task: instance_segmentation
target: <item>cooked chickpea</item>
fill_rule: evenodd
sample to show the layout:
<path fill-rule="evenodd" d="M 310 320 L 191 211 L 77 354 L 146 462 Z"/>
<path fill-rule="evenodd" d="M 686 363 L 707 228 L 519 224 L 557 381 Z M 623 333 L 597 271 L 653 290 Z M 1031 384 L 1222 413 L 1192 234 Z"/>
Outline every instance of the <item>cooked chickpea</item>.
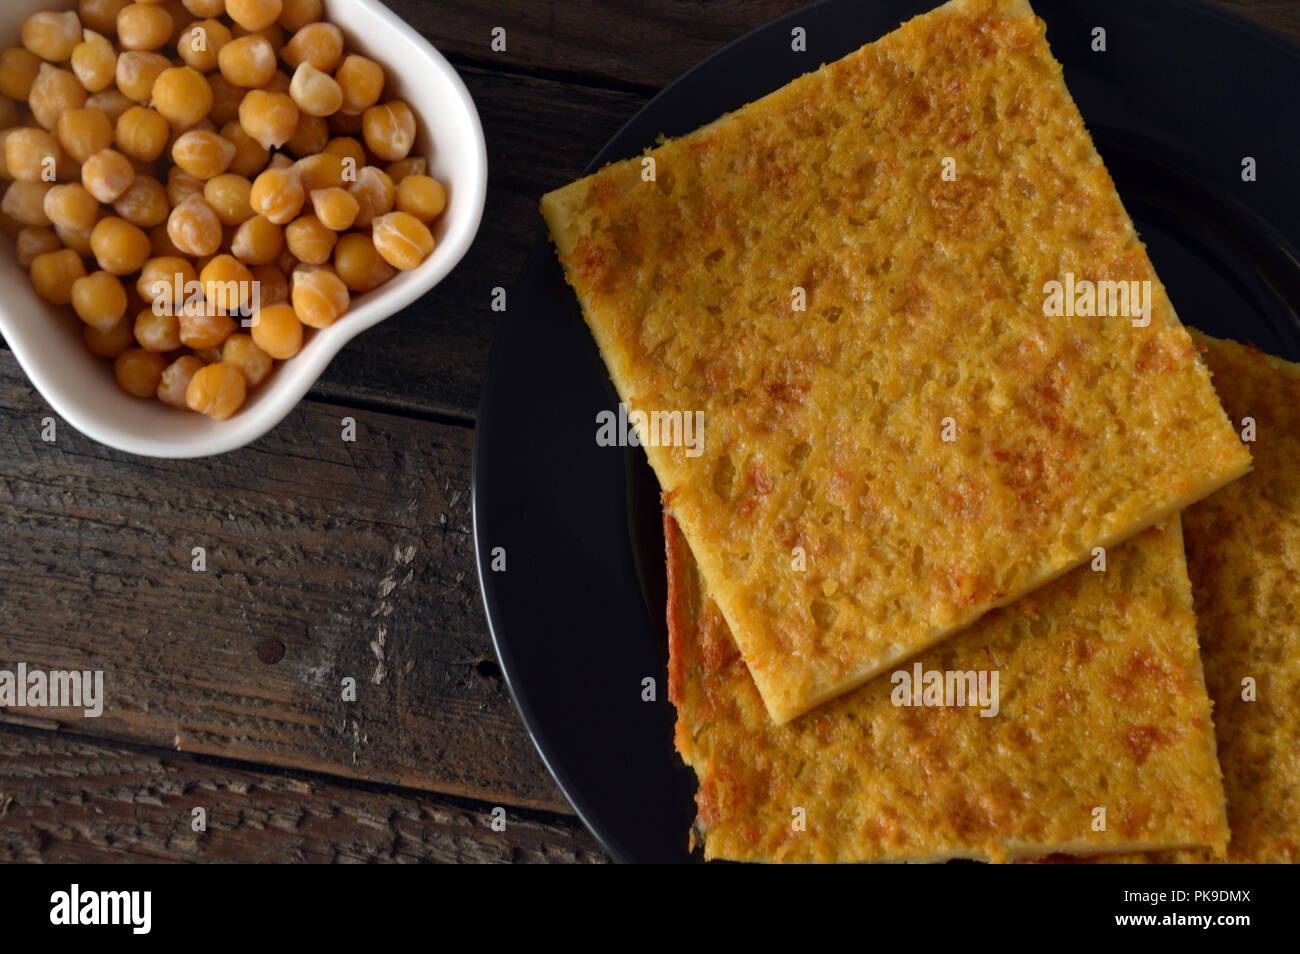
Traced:
<path fill-rule="evenodd" d="M 83 163 L 81 172 L 82 184 L 99 202 L 112 203 L 126 191 L 135 179 L 135 168 L 123 154 L 111 149 L 104 149 L 92 155 Z"/>
<path fill-rule="evenodd" d="M 295 313 L 303 325 L 318 328 L 328 327 L 347 311 L 350 301 L 350 296 L 346 285 L 330 267 L 325 265 L 303 265 L 294 270 L 291 282 L 291 301 Z"/>
<path fill-rule="evenodd" d="M 354 231 L 341 236 L 335 247 L 333 262 L 336 273 L 353 293 L 367 292 L 385 283 L 396 274 L 396 270 L 380 256 L 369 236 Z"/>
<path fill-rule="evenodd" d="M 82 257 L 75 251 L 67 248 L 37 255 L 31 263 L 29 274 L 35 290 L 40 297 L 56 305 L 68 305 L 72 300 L 72 289 L 76 281 L 82 279 L 86 275 Z"/>
<path fill-rule="evenodd" d="M 308 214 L 300 217 L 285 226 L 284 233 L 287 248 L 300 261 L 308 264 L 319 265 L 328 261 L 337 240 L 337 234 L 319 221 L 316 215 Z"/>
<path fill-rule="evenodd" d="M 322 118 L 300 113 L 298 123 L 293 135 L 285 144 L 283 148 L 297 159 L 306 158 L 321 152 L 329 139 L 329 129 L 326 120 Z"/>
<path fill-rule="evenodd" d="M 250 179 L 257 173 L 264 169 L 269 159 L 270 152 L 246 134 L 236 120 L 221 126 L 220 135 L 236 146 L 236 154 L 229 167 L 229 172 Z"/>
<path fill-rule="evenodd" d="M 255 344 L 274 359 L 284 360 L 294 356 L 301 349 L 303 337 L 303 326 L 292 306 L 285 304 L 275 304 L 262 307 L 254 318 L 251 328 L 251 336 Z"/>
<path fill-rule="evenodd" d="M 172 166 L 168 173 L 167 194 L 169 202 L 173 208 L 179 205 L 191 196 L 195 195 L 202 196 L 205 183 L 176 166 Z"/>
<path fill-rule="evenodd" d="M 345 190 L 337 187 L 331 187 L 326 189 L 314 190 L 310 193 L 314 214 L 324 226 L 337 232 L 345 231 L 353 225 L 359 210 L 359 204 L 356 198 Z"/>
<path fill-rule="evenodd" d="M 21 36 L 23 45 L 28 51 L 49 62 L 56 63 L 68 60 L 73 50 L 82 37 L 82 25 L 76 12 L 39 11 L 29 16 L 22 25 Z"/>
<path fill-rule="evenodd" d="M 29 269 L 35 258 L 39 255 L 60 250 L 62 243 L 52 228 L 27 226 L 21 229 L 15 239 L 18 264 L 25 269 Z"/>
<path fill-rule="evenodd" d="M 111 42 L 103 36 L 91 30 L 85 30 L 83 40 L 72 50 L 70 66 L 77 79 L 88 92 L 95 93 L 105 90 L 113 83 L 116 68 L 117 54 Z"/>
<path fill-rule="evenodd" d="M 323 152 L 307 156 L 294 163 L 294 167 L 297 171 L 305 189 L 309 192 L 334 187 L 343 187 L 346 181 L 345 166 L 350 161 L 329 153 Z"/>
<path fill-rule="evenodd" d="M 411 175 L 425 175 L 427 168 L 427 161 L 422 157 L 409 156 L 391 163 L 386 167 L 385 171 L 393 182 L 395 186 L 399 186 L 404 179 Z"/>
<path fill-rule="evenodd" d="M 322 19 L 322 5 L 321 0 L 283 0 L 283 7 L 277 22 L 282 28 L 288 31 L 297 31 L 308 24 Z"/>
<path fill-rule="evenodd" d="M 198 179 L 205 181 L 225 171 L 235 156 L 235 146 L 214 132 L 202 130 L 191 130 L 178 137 L 172 148 L 171 155 L 174 162 L 184 171 Z"/>
<path fill-rule="evenodd" d="M 170 135 L 170 128 L 166 119 L 153 109 L 134 104 L 118 118 L 115 131 L 115 142 L 119 150 L 128 157 L 144 162 L 152 162 L 162 154 Z"/>
<path fill-rule="evenodd" d="M 338 68 L 343 56 L 344 39 L 341 30 L 333 24 L 322 22 L 314 22 L 306 25 L 295 32 L 283 49 L 281 58 L 295 69 L 307 62 L 320 72 L 331 73 Z"/>
<path fill-rule="evenodd" d="M 255 215 L 240 225 L 231 242 L 231 252 L 239 260 L 250 265 L 266 265 L 276 260 L 283 250 L 284 242 L 282 229 L 263 215 Z"/>
<path fill-rule="evenodd" d="M 399 211 L 380 216 L 373 221 L 372 240 L 379 253 L 390 265 L 402 270 L 414 269 L 434 250 L 434 239 L 426 225 L 410 213 Z"/>
<path fill-rule="evenodd" d="M 222 347 L 221 359 L 223 363 L 237 367 L 243 375 L 248 388 L 255 387 L 265 379 L 272 369 L 273 359 L 254 342 L 250 334 L 235 333 L 226 339 Z"/>
<path fill-rule="evenodd" d="M 81 21 L 89 28 L 107 37 L 116 35 L 116 20 L 120 11 L 130 4 L 132 0 L 80 0 L 78 7 Z"/>
<path fill-rule="evenodd" d="M 8 187 L 0 204 L 0 211 L 24 226 L 42 227 L 52 225 L 44 210 L 44 199 L 51 187 L 51 183 L 45 181 L 29 182 L 14 180 Z"/>
<path fill-rule="evenodd" d="M 273 24 L 261 30 L 251 31 L 237 23 L 232 26 L 232 35 L 236 38 L 252 35 L 259 35 L 268 42 L 278 57 L 284 46 L 285 40 L 284 31 L 277 24 Z"/>
<path fill-rule="evenodd" d="M 342 113 L 355 115 L 360 114 L 377 103 L 385 85 L 385 73 L 381 64 L 362 56 L 354 54 L 346 56 L 338 67 L 335 76 L 343 94 Z M 316 67 L 321 68 L 318 62 Z"/>
<path fill-rule="evenodd" d="M 323 117 L 336 112 L 342 104 L 342 93 L 338 83 L 330 76 L 307 61 L 303 61 L 297 68 L 292 78 L 289 93 L 301 111 L 312 116 Z"/>
<path fill-rule="evenodd" d="M 231 31 L 217 19 L 205 19 L 189 24 L 182 32 L 177 44 L 178 53 L 186 65 L 202 73 L 208 73 L 218 68 L 220 50 L 233 39 Z"/>
<path fill-rule="evenodd" d="M 71 303 L 75 311 L 84 323 L 105 331 L 124 316 L 127 306 L 127 298 L 125 290 L 117 276 L 105 271 L 99 271 L 77 278 L 71 284 Z"/>
<path fill-rule="evenodd" d="M 237 327 L 236 321 L 226 314 L 217 313 L 208 308 L 205 301 L 198 300 L 186 302 L 179 315 L 180 339 L 184 345 L 196 350 L 219 347 Z"/>
<path fill-rule="evenodd" d="M 12 99 L 26 101 L 30 94 L 31 89 L 43 61 L 39 57 L 22 47 L 10 47 L 0 52 L 0 93 Z"/>
<path fill-rule="evenodd" d="M 187 11 L 195 17 L 206 18 L 216 18 L 226 13 L 225 0 L 182 0 L 182 4 Z"/>
<path fill-rule="evenodd" d="M 116 83 L 119 90 L 130 99 L 140 103 L 148 103 L 151 98 L 154 84 L 158 76 L 173 65 L 163 56 L 155 52 L 127 51 L 118 56 L 115 74 Z"/>
<path fill-rule="evenodd" d="M 198 281 L 198 273 L 188 259 L 180 256 L 167 255 L 153 257 L 144 263 L 136 283 L 136 291 L 143 302 L 149 305 L 161 299 L 166 310 L 176 312 L 185 300 L 187 283 Z"/>
<path fill-rule="evenodd" d="M 101 269 L 115 275 L 125 275 L 138 271 L 151 254 L 151 247 L 148 236 L 140 228 L 121 218 L 114 216 L 106 216 L 97 223 L 91 233 L 91 249 Z"/>
<path fill-rule="evenodd" d="M 136 104 L 117 89 L 110 87 L 87 98 L 86 107 L 99 109 L 114 125 L 126 111 Z"/>
<path fill-rule="evenodd" d="M 397 160 L 406 157 L 414 143 L 415 121 L 413 113 L 404 101 L 396 100 L 384 104 L 373 106 L 363 112 L 363 135 L 367 148 L 377 156 L 386 160 Z"/>
<path fill-rule="evenodd" d="M 15 179 L 27 182 L 54 181 L 57 161 L 61 151 L 58 141 L 45 130 L 33 128 L 19 128 L 9 131 L 4 141 L 5 164 L 8 174 Z"/>
<path fill-rule="evenodd" d="M 248 268 L 232 255 L 222 254 L 214 257 L 201 270 L 200 276 L 208 306 L 229 314 L 243 309 L 249 303 L 253 278 Z"/>
<path fill-rule="evenodd" d="M 87 94 L 73 73 L 43 62 L 37 73 L 28 97 L 28 104 L 36 120 L 47 130 L 55 130 L 60 115 L 68 110 L 79 109 L 85 104 Z"/>
<path fill-rule="evenodd" d="M 152 92 L 153 108 L 167 120 L 175 129 L 189 129 L 205 117 L 213 106 L 213 93 L 208 80 L 198 71 L 188 66 L 181 66 L 163 70 L 156 79 Z"/>
<path fill-rule="evenodd" d="M 122 49 L 150 51 L 159 49 L 169 42 L 173 29 L 173 21 L 169 12 L 159 4 L 145 3 L 133 3 L 120 10 L 117 19 L 117 35 Z"/>
<path fill-rule="evenodd" d="M 43 202 L 43 209 L 47 217 L 54 225 L 79 232 L 88 232 L 94 228 L 101 213 L 99 201 L 77 182 L 52 186 L 45 195 Z"/>
<path fill-rule="evenodd" d="M 83 258 L 89 258 L 92 254 L 90 246 L 90 231 L 81 231 L 55 226 L 56 233 L 65 247 L 74 251 Z"/>
<path fill-rule="evenodd" d="M 250 90 L 241 102 L 239 109 L 239 122 L 247 134 L 265 148 L 269 149 L 281 146 L 290 140 L 297 128 L 299 113 L 297 106 L 289 95 L 258 90 Z"/>
<path fill-rule="evenodd" d="M 204 198 L 217 214 L 223 225 L 239 225 L 253 216 L 254 212 L 250 204 L 250 197 L 252 185 L 248 179 L 241 176 L 227 173 L 208 180 L 204 187 Z"/>
<path fill-rule="evenodd" d="M 287 302 L 289 295 L 288 281 L 282 271 L 273 264 L 255 265 L 250 270 L 255 280 L 258 284 L 258 299 L 261 306 L 265 306 Z"/>
<path fill-rule="evenodd" d="M 425 224 L 430 223 L 446 209 L 446 191 L 440 182 L 428 176 L 420 174 L 412 174 L 403 179 L 397 186 L 395 196 L 395 208 L 399 211 L 411 214 Z"/>
<path fill-rule="evenodd" d="M 262 30 L 274 24 L 282 12 L 282 0 L 226 0 L 226 12 L 234 22 L 251 31 Z"/>
<path fill-rule="evenodd" d="M 133 322 L 125 316 L 107 329 L 99 329 L 89 325 L 83 325 L 82 332 L 83 341 L 92 355 L 104 358 L 114 358 L 135 345 L 133 330 Z"/>
<path fill-rule="evenodd" d="M 75 161 L 84 163 L 90 156 L 113 145 L 114 135 L 113 124 L 102 111 L 94 107 L 88 106 L 66 112 L 59 117 L 57 127 L 60 145 Z"/>
<path fill-rule="evenodd" d="M 133 323 L 133 335 L 140 348 L 146 351 L 159 353 L 172 351 L 181 347 L 179 328 L 179 321 L 177 316 L 166 311 L 156 311 L 152 308 L 145 308 L 138 312 Z"/>
<path fill-rule="evenodd" d="M 260 174 L 254 182 L 250 194 L 250 203 L 253 210 L 275 224 L 282 225 L 291 221 L 297 216 L 305 201 L 305 191 L 295 168 L 290 167 L 281 169 L 268 169 Z"/>
<path fill-rule="evenodd" d="M 188 407 L 215 420 L 226 420 L 243 405 L 246 395 L 246 381 L 240 367 L 223 361 L 207 365 L 194 373 L 189 382 L 186 392 L 186 402 Z"/>
<path fill-rule="evenodd" d="M 157 179 L 147 175 L 137 175 L 131 186 L 113 204 L 114 212 L 132 224 L 144 228 L 151 228 L 166 221 L 170 211 L 165 188 Z"/>
<path fill-rule="evenodd" d="M 162 354 L 150 352 L 140 348 L 131 348 L 118 355 L 114 362 L 114 370 L 119 385 L 130 395 L 140 398 L 155 397 L 167 360 Z"/>
<path fill-rule="evenodd" d="M 189 384 L 195 373 L 204 366 L 204 361 L 195 355 L 187 354 L 178 358 L 166 367 L 162 373 L 156 392 L 158 399 L 164 403 L 183 410 L 187 410 L 186 393 Z"/>
<path fill-rule="evenodd" d="M 366 156 L 364 148 L 361 142 L 353 137 L 339 136 L 329 140 L 323 152 L 327 154 L 336 156 L 341 160 L 351 159 L 353 168 L 360 169 L 366 165 Z"/>
<path fill-rule="evenodd" d="M 206 203 L 200 195 L 191 195 L 173 208 L 167 222 L 167 235 L 178 250 L 185 254 L 203 256 L 214 254 L 219 248 L 223 237 L 221 223 L 216 213 Z"/>
<path fill-rule="evenodd" d="M 374 218 L 392 210 L 395 197 L 395 190 L 391 181 L 383 171 L 368 165 L 358 172 L 356 181 L 348 185 L 348 191 L 358 200 L 359 210 L 354 223 L 356 227 L 363 228 L 369 227 Z"/>
<path fill-rule="evenodd" d="M 269 42 L 257 33 L 227 41 L 218 52 L 218 61 L 221 74 L 227 81 L 237 86 L 251 88 L 260 88 L 266 85 L 276 72 L 276 55 Z"/>

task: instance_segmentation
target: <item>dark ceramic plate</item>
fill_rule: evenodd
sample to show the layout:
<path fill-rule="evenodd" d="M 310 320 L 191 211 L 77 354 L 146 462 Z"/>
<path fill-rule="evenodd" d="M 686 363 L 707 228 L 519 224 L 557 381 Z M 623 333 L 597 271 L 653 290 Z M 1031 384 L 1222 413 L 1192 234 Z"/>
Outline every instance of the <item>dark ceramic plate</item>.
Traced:
<path fill-rule="evenodd" d="M 657 484 L 640 450 L 596 446 L 596 413 L 619 402 L 545 235 L 541 236 L 510 293 L 484 384 L 473 455 L 474 528 L 481 585 L 491 631 L 513 697 L 540 753 L 577 812 L 614 858 L 629 861 L 685 861 L 695 782 L 672 748 L 673 707 L 666 701 L 665 580 Z M 1040 0 L 1035 5 L 1074 96 L 1182 320 L 1212 334 L 1252 341 L 1267 351 L 1300 360 L 1300 190 L 1296 184 L 1300 141 L 1300 47 L 1203 2 Z M 780 18 L 724 48 L 676 81 L 639 112 L 593 160 L 587 171 L 639 153 L 660 134 L 681 135 L 891 31 L 902 21 L 935 5 L 927 0 L 830 0 Z M 808 52 L 791 51 L 791 30 L 805 27 Z M 1092 30 L 1106 29 L 1107 52 L 1092 52 Z M 1257 181 L 1242 182 L 1242 159 L 1255 158 Z M 654 678 L 658 701 L 642 702 L 643 679 Z M 494 548 L 504 548 L 505 572 L 492 570 Z"/>

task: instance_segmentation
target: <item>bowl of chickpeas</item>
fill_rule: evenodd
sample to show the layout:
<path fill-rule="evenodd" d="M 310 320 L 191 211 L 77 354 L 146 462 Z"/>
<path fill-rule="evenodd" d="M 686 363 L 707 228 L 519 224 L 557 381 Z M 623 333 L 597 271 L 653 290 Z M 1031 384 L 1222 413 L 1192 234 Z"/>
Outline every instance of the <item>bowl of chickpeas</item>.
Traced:
<path fill-rule="evenodd" d="M 376 0 L 13 0 L 0 16 L 0 223 L 9 240 L 0 252 L 0 330 L 31 381 L 59 415 L 83 433 L 111 447 L 146 456 L 185 459 L 230 451 L 259 438 L 287 415 L 349 339 L 415 301 L 440 282 L 468 250 L 480 222 L 486 193 L 487 163 L 483 132 L 472 100 L 455 70 L 424 38 Z"/>

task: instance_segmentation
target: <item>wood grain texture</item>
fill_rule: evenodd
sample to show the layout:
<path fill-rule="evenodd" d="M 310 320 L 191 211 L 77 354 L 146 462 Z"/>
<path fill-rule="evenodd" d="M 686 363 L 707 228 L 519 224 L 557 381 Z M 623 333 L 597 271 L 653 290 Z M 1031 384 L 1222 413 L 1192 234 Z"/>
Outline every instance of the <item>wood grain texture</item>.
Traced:
<path fill-rule="evenodd" d="M 145 752 L 126 747 L 41 734 L 0 730 L 0 862 L 295 862 L 367 863 L 372 862 L 600 862 L 605 858 L 594 841 L 575 819 L 506 810 L 504 831 L 493 831 L 490 804 L 467 804 L 411 792 L 370 790 L 294 773 L 273 773 Z M 193 832 L 191 822 L 196 806 L 205 809 L 207 831 Z"/>
<path fill-rule="evenodd" d="M 0 614 L 6 621 L 0 668 L 105 669 L 107 705 L 102 718 L 38 709 L 24 714 L 74 724 L 80 733 L 344 775 L 555 810 L 567 809 L 512 709 L 493 657 L 478 594 L 470 529 L 470 429 L 307 401 L 265 438 L 241 451 L 196 462 L 137 459 L 103 448 L 62 424 L 52 445 L 41 441 L 40 421 L 52 412 L 27 384 L 10 353 L 0 354 L 0 518 Z M 357 442 L 341 441 L 340 419 L 356 417 Z M 206 571 L 192 571 L 192 547 L 206 548 Z M 355 678 L 357 702 L 342 701 L 343 678 Z"/>

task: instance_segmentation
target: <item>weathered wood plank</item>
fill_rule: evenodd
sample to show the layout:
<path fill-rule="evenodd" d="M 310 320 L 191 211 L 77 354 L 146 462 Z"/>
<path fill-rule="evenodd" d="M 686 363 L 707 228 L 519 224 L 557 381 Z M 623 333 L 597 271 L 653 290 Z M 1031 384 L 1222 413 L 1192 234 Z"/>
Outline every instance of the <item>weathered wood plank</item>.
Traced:
<path fill-rule="evenodd" d="M 102 718 L 33 708 L 24 714 L 74 725 L 79 733 L 363 778 L 565 812 L 567 808 L 518 721 L 493 659 L 476 582 L 470 526 L 469 472 L 472 433 L 469 429 L 306 401 L 266 438 L 239 452 L 200 461 L 160 461 L 129 457 L 103 448 L 63 424 L 53 444 L 42 443 L 39 421 L 50 412 L 7 353 L 0 354 L 0 566 L 0 668 L 104 669 L 107 701 Z M 356 443 L 341 441 L 340 418 L 356 417 Z M 206 571 L 191 570 L 193 547 L 205 548 Z M 356 680 L 356 703 L 342 700 L 342 679 Z"/>
<path fill-rule="evenodd" d="M 507 810 L 504 831 L 493 831 L 490 804 L 469 804 L 407 791 L 376 791 L 295 773 L 269 773 L 61 736 L 0 730 L 0 862 L 278 862 L 597 862 L 605 859 L 597 844 L 575 819 Z M 206 832 L 192 831 L 193 809 L 205 809 Z"/>

